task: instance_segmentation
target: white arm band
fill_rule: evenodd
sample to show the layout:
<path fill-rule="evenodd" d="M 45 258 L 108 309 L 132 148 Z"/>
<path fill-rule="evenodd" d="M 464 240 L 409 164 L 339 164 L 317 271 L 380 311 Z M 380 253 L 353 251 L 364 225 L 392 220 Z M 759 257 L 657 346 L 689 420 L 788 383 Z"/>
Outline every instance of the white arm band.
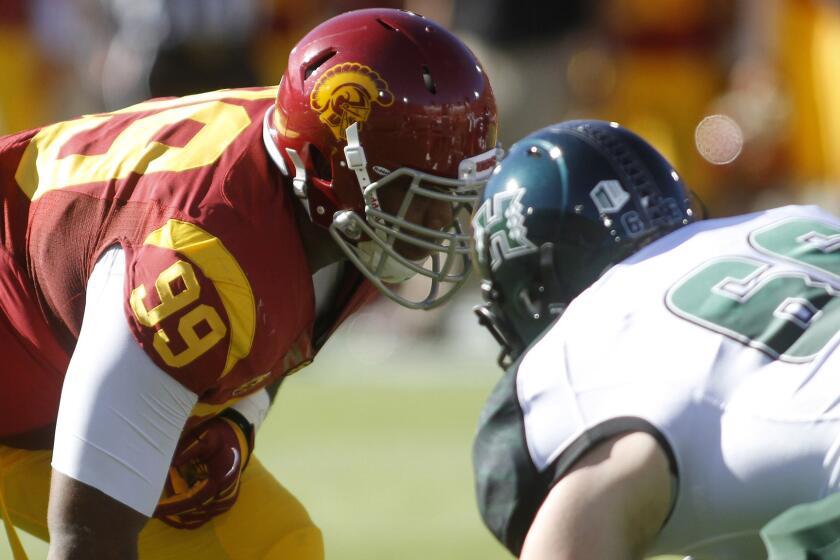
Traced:
<path fill-rule="evenodd" d="M 121 248 L 115 247 L 105 252 L 97 263 L 88 282 L 85 309 L 80 335 L 65 378 L 58 415 L 52 463 L 54 469 L 74 479 L 100 490 L 109 496 L 147 516 L 151 516 L 159 499 L 173 454 L 185 424 L 198 396 L 184 387 L 154 364 L 137 343 L 129 330 L 124 309 L 125 256 Z"/>
<path fill-rule="evenodd" d="M 267 390 L 264 388 L 247 396 L 233 405 L 232 408 L 242 414 L 253 426 L 255 435 L 265 418 L 271 403 L 269 395 Z"/>

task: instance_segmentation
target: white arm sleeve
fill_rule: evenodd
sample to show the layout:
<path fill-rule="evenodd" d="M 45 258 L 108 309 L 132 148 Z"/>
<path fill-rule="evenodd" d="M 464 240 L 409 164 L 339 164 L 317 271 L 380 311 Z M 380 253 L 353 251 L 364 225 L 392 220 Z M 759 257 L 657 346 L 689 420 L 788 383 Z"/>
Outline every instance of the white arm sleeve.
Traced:
<path fill-rule="evenodd" d="M 97 263 L 88 282 L 84 317 L 79 338 L 64 381 L 57 421 L 52 466 L 55 470 L 95 488 L 147 516 L 151 516 L 159 499 L 174 451 L 184 426 L 198 397 L 156 366 L 140 347 L 131 334 L 124 313 L 125 255 L 119 246 L 105 252 Z"/>
<path fill-rule="evenodd" d="M 264 420 L 270 407 L 271 403 L 267 389 L 262 389 L 245 397 L 236 403 L 231 407 L 239 412 L 253 425 L 254 433 L 256 433 Z"/>

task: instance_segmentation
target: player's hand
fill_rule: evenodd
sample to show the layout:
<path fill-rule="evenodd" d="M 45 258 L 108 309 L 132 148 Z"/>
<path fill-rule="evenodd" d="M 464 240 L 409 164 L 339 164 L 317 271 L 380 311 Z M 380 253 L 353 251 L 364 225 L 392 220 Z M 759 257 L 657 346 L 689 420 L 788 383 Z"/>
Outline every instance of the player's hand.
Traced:
<path fill-rule="evenodd" d="M 190 529 L 197 528 L 216 516 L 230 509 L 238 498 L 241 476 L 253 450 L 253 429 L 244 418 L 234 410 L 227 409 L 220 415 L 207 421 L 182 437 L 176 449 L 161 499 L 153 516 L 174 527 Z"/>

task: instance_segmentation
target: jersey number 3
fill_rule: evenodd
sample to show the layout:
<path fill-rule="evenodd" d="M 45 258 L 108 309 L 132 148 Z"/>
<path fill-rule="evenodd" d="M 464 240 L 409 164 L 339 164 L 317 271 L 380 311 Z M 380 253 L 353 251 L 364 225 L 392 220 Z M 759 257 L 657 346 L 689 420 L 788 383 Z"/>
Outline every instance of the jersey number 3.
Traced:
<path fill-rule="evenodd" d="M 793 362 L 811 361 L 840 330 L 840 292 L 835 286 L 840 280 L 840 229 L 824 222 L 799 218 L 772 224 L 749 233 L 750 246 L 770 259 L 766 261 L 744 256 L 730 256 L 713 259 L 695 270 L 672 287 L 665 299 L 670 310 L 679 316 L 765 352 L 775 359 Z M 814 271 L 818 271 L 833 283 L 813 278 Z M 793 270 L 784 263 L 794 263 L 802 266 Z"/>

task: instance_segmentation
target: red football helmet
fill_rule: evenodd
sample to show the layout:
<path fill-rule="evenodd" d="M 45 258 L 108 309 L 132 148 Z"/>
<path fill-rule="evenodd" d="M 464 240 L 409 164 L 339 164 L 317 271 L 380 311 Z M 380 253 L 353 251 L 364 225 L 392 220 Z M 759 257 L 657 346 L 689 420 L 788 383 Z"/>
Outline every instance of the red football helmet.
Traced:
<path fill-rule="evenodd" d="M 317 26 L 292 49 L 286 71 L 280 83 L 276 105 L 266 116 L 266 143 L 275 161 L 289 176 L 312 221 L 328 229 L 351 261 L 387 296 L 410 308 L 429 308 L 446 300 L 465 279 L 470 269 L 467 224 L 471 210 L 497 159 L 496 135 L 497 121 L 495 101 L 487 76 L 474 55 L 460 40 L 436 23 L 414 13 L 389 9 L 368 9 L 344 13 Z M 451 206 L 452 222 L 441 228 L 424 226 L 405 219 L 409 207 L 423 196 Z M 406 299 L 385 284 L 402 282 L 417 273 L 430 278 L 429 294 L 419 300 Z M 393 248 L 395 244 L 431 257 L 413 261 Z M 379 200 L 395 200 L 385 189 L 399 189 L 398 208 L 389 208 Z M 449 284 L 451 290 L 439 292 L 441 284 Z"/>

